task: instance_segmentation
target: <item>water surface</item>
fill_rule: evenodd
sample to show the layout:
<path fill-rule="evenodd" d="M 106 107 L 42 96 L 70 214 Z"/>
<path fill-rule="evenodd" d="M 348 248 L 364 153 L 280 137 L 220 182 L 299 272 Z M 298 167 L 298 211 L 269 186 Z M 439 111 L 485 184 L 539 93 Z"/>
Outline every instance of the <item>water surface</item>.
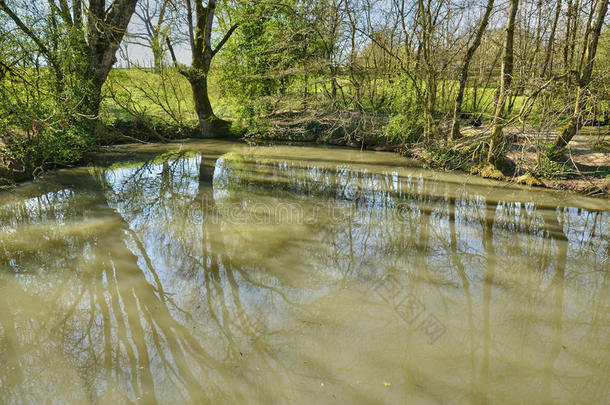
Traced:
<path fill-rule="evenodd" d="M 164 403 L 315 404 L 560 403 L 606 403 L 610 397 L 610 330 L 609 201 L 520 187 L 457 174 L 427 171 L 394 154 L 308 147 L 251 147 L 216 140 L 170 147 L 131 147 L 124 152 L 144 152 L 139 158 L 121 159 L 111 166 L 66 170 L 0 195 L 0 403 Z"/>

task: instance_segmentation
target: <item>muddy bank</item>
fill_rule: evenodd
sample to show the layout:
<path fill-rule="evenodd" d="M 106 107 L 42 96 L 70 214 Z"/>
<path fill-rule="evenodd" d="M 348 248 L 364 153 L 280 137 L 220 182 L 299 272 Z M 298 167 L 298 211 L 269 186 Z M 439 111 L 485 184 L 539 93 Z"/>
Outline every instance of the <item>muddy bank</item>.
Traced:
<path fill-rule="evenodd" d="M 0 150 L 0 189 L 3 188 L 10 187 L 16 183 L 28 180 L 32 178 L 33 174 L 31 169 L 27 169 L 20 160 L 14 158 L 8 154 Z"/>
<path fill-rule="evenodd" d="M 607 146 L 606 136 L 597 129 L 593 131 L 584 129 L 575 137 L 565 158 L 558 166 L 567 168 L 564 172 L 557 170 L 545 174 L 541 172 L 535 143 L 548 142 L 556 133 L 535 134 L 531 133 L 524 133 L 523 129 L 508 129 L 509 147 L 507 153 L 507 168 L 502 172 L 481 165 L 455 164 L 454 156 L 457 151 L 450 146 L 421 143 L 417 145 L 407 145 L 399 141 L 388 139 L 384 134 L 384 127 L 387 122 L 387 117 L 364 116 L 363 120 L 357 113 L 343 113 L 284 111 L 264 117 L 265 124 L 244 135 L 244 141 L 254 144 L 272 144 L 277 143 L 308 144 L 312 143 L 378 151 L 391 151 L 420 161 L 427 167 L 436 169 L 465 171 L 482 177 L 519 183 L 534 187 L 541 187 L 606 198 L 610 195 L 610 150 Z M 463 132 L 466 138 L 478 136 L 485 132 L 485 128 L 477 127 L 464 127 Z"/>
<path fill-rule="evenodd" d="M 3 139 L 4 138 L 0 137 L 0 189 L 9 187 L 18 182 L 26 181 L 32 177 L 33 170 L 27 167 L 22 160 L 17 157 L 14 153 L 11 153 L 10 149 Z"/>
<path fill-rule="evenodd" d="M 256 143 L 275 143 L 279 142 L 306 143 L 313 143 L 364 149 L 388 151 L 400 151 L 402 142 L 392 141 L 383 135 L 383 129 L 389 118 L 349 112 L 332 112 L 312 111 L 308 112 L 296 111 L 280 111 L 258 119 L 255 128 L 247 128 L 243 137 L 247 142 Z"/>
<path fill-rule="evenodd" d="M 362 120 L 356 113 L 308 113 L 285 111 L 266 117 L 265 125 L 254 131 L 246 131 L 241 138 L 228 137 L 236 141 L 244 141 L 251 144 L 317 144 L 368 150 L 395 152 L 420 161 L 424 167 L 468 172 L 488 178 L 588 195 L 608 198 L 610 191 L 610 154 L 608 149 L 596 148 L 584 131 L 575 138 L 565 165 L 570 165 L 575 169 L 559 178 L 548 178 L 535 173 L 536 159 L 534 147 L 525 143 L 526 137 L 508 133 L 512 141 L 507 156 L 512 170 L 501 172 L 488 167 L 455 167 L 446 155 L 451 149 L 439 150 L 423 145 L 407 145 L 383 136 L 383 128 L 387 121 L 384 117 L 365 116 Z M 154 136 L 146 135 L 145 128 L 124 126 L 112 128 L 110 142 L 94 151 L 85 155 L 78 165 L 106 163 L 123 159 L 128 154 L 135 159 L 150 157 L 147 145 L 155 145 Z M 17 183 L 33 179 L 37 175 L 43 170 L 29 167 L 6 151 L 5 145 L 0 143 L 0 188 L 7 188 Z M 169 144 L 178 144 L 194 139 L 192 132 L 184 133 L 163 132 L 171 138 Z M 464 128 L 465 137 L 474 136 L 484 130 L 479 128 Z M 120 145 L 135 142 L 142 144 L 137 153 L 131 148 L 124 148 Z"/>

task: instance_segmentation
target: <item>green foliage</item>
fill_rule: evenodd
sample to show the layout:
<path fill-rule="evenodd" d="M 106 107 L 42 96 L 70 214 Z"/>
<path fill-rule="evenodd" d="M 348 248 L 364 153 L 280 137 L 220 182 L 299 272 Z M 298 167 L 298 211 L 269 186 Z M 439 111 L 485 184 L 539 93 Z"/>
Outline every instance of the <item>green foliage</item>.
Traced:
<path fill-rule="evenodd" d="M 90 149 L 95 144 L 89 137 L 87 132 L 80 129 L 76 126 L 69 126 L 64 130 L 59 132 L 49 131 L 40 133 L 31 147 L 28 152 L 32 157 L 34 161 L 38 160 L 40 164 L 45 166 L 50 165 L 70 165 L 76 163 L 81 159 L 84 152 Z"/>
<path fill-rule="evenodd" d="M 393 100 L 391 104 L 391 113 L 388 124 L 385 129 L 385 136 L 392 142 L 398 141 L 410 144 L 414 144 L 420 141 L 424 131 L 425 121 L 422 106 L 417 103 L 412 89 L 406 81 L 401 81 L 399 85 L 401 90 L 400 95 Z"/>
<path fill-rule="evenodd" d="M 461 152 L 457 149 L 449 147 L 445 147 L 440 149 L 434 152 L 433 159 L 440 166 L 444 166 L 453 159 L 461 155 Z"/>
<path fill-rule="evenodd" d="M 0 134 L 13 158 L 25 161 L 31 169 L 43 169 L 48 167 L 70 165 L 79 161 L 85 152 L 93 148 L 97 143 L 95 128 L 95 111 L 90 108 L 90 102 L 95 99 L 91 77 L 85 73 L 89 70 L 86 45 L 77 40 L 78 36 L 74 29 L 63 25 L 53 25 L 45 18 L 32 23 L 33 28 L 52 43 L 55 63 L 42 60 L 30 38 L 18 30 L 10 29 L 11 23 L 0 26 L 0 60 L 2 68 L 0 72 Z M 8 31 L 2 31 L 8 26 Z"/>
<path fill-rule="evenodd" d="M 282 61 L 279 55 L 269 51 L 274 31 L 286 22 L 279 19 L 274 19 L 263 16 L 263 8 L 249 5 L 241 12 L 252 15 L 233 35 L 232 39 L 226 44 L 222 53 L 215 62 L 218 66 L 216 80 L 222 84 L 222 95 L 233 99 L 239 106 L 238 114 L 242 116 L 252 116 L 269 111 L 269 105 L 261 101 L 265 96 L 269 96 L 277 92 L 280 86 L 275 80 L 265 76 L 265 72 L 276 69 Z M 256 103 L 251 102 L 256 99 Z"/>
<path fill-rule="evenodd" d="M 270 120 L 260 117 L 245 117 L 241 119 L 234 122 L 231 131 L 233 134 L 237 134 L 242 135 L 246 137 L 252 138 L 256 138 L 262 134 L 266 134 L 270 128 Z"/>
<path fill-rule="evenodd" d="M 159 128 L 174 128 L 178 134 L 190 132 L 192 128 L 198 125 L 197 117 L 195 113 L 191 87 L 186 78 L 174 68 L 165 67 L 160 74 L 156 74 L 150 69 L 113 69 L 103 89 L 102 116 L 103 122 L 114 127 L 136 126 L 143 126 L 142 120 L 150 127 Z"/>
<path fill-rule="evenodd" d="M 402 141 L 408 144 L 414 144 L 420 141 L 424 131 L 424 121 L 420 112 L 408 110 L 401 114 L 395 114 L 390 117 L 388 124 L 385 129 L 385 136 L 391 141 Z"/>
<path fill-rule="evenodd" d="M 601 140 L 596 142 L 592 145 L 592 149 L 597 151 L 604 152 L 610 152 L 610 142 L 603 140 Z"/>
<path fill-rule="evenodd" d="M 604 178 L 610 180 L 610 167 L 606 167 L 604 168 L 599 170 L 594 173 L 594 176 L 600 178 Z"/>
<path fill-rule="evenodd" d="M 15 155 L 24 159 L 33 167 L 61 166 L 73 164 L 79 161 L 85 152 L 92 149 L 97 143 L 94 134 L 91 130 L 90 121 L 71 114 L 71 110 L 64 110 L 61 103 L 46 102 L 17 107 L 16 104 L 9 115 L 3 119 L 3 132 L 7 133 L 7 143 Z"/>
<path fill-rule="evenodd" d="M 231 100 L 236 107 L 236 114 L 240 117 L 251 117 L 271 112 L 276 106 L 275 100 L 284 96 L 295 82 L 302 79 L 298 67 L 308 63 L 313 58 L 321 53 L 321 45 L 307 27 L 307 22 L 290 12 L 287 7 L 294 6 L 297 2 L 286 2 L 284 7 L 269 5 L 247 3 L 237 10 L 243 22 L 215 60 L 214 79 L 218 84 L 222 98 Z"/>

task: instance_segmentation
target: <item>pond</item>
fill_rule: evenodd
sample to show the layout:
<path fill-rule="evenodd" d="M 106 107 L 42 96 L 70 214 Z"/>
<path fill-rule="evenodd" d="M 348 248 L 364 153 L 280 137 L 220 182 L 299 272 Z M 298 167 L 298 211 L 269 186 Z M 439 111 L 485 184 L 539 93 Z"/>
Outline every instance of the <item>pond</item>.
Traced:
<path fill-rule="evenodd" d="M 319 147 L 251 146 L 221 141 L 206 141 L 160 147 L 130 146 L 111 164 L 60 171 L 0 195 L 0 390 L 2 403 L 158 403 L 321 404 L 332 403 L 411 404 L 465 403 L 605 403 L 610 397 L 610 265 L 608 260 L 610 207 L 608 201 L 484 180 L 463 174 L 428 171 L 395 154 Z"/>

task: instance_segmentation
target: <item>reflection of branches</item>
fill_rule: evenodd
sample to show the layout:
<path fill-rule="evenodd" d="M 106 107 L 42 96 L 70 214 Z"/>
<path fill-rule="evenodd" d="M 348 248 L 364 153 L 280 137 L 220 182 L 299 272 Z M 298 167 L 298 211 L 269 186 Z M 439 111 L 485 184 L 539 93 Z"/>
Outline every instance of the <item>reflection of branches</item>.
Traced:
<path fill-rule="evenodd" d="M 475 395 L 475 375 L 476 371 L 475 360 L 475 351 L 474 336 L 475 330 L 473 316 L 473 311 L 472 298 L 470 290 L 470 282 L 464 266 L 458 253 L 458 237 L 456 231 L 456 199 L 452 197 L 448 200 L 449 210 L 449 222 L 451 257 L 462 284 L 466 301 L 469 331 L 470 344 L 471 368 L 472 377 L 471 378 L 471 395 Z"/>
<path fill-rule="evenodd" d="M 590 318 L 583 323 L 587 339 L 600 339 L 609 278 L 599 268 L 604 252 L 607 212 L 561 209 L 562 221 L 557 221 L 555 207 L 546 202 L 521 204 L 522 194 L 484 195 L 482 189 L 441 181 L 421 173 L 407 175 L 399 168 L 367 169 L 353 164 L 336 165 L 268 159 L 259 164 L 254 157 L 236 161 L 173 155 L 135 165 L 94 172 L 94 178 L 72 181 L 79 187 L 52 189 L 47 182 L 40 185 L 43 195 L 0 206 L 0 222 L 10 231 L 0 230 L 0 262 L 10 276 L 32 268 L 45 269 L 34 277 L 48 277 L 48 284 L 27 292 L 43 297 L 40 320 L 25 319 L 10 301 L 0 306 L 10 313 L 0 319 L 3 331 L 18 354 L 19 369 L 44 358 L 35 348 L 59 347 L 76 367 L 90 371 L 83 377 L 93 399 L 100 378 L 119 386 L 120 396 L 137 395 L 149 402 L 157 400 L 154 392 L 169 388 L 180 402 L 214 400 L 218 392 L 226 392 L 224 380 L 248 347 L 257 352 L 257 365 L 267 365 L 290 378 L 304 377 L 295 363 L 277 348 L 292 337 L 303 339 L 308 329 L 300 319 L 319 297 L 333 300 L 336 289 L 357 282 L 367 285 L 381 273 L 391 271 L 412 277 L 409 288 L 466 307 L 464 318 L 470 329 L 470 357 L 456 354 L 472 363 L 472 395 L 484 398 L 498 349 L 491 341 L 500 323 L 493 320 L 507 307 L 497 308 L 504 281 L 516 293 L 535 293 L 552 277 L 549 293 L 553 319 L 560 319 L 560 289 L 586 283 L 587 295 L 577 303 L 588 304 Z M 339 211 L 345 221 L 322 215 L 310 219 L 316 238 L 275 234 L 274 256 L 296 265 L 285 280 L 266 259 L 246 260 L 252 251 L 268 248 L 269 244 L 255 239 L 268 229 L 253 228 L 251 222 L 240 225 L 218 215 L 226 199 L 250 206 L 261 201 L 273 205 L 289 199 L 308 209 L 320 201 Z M 546 378 L 553 383 L 556 351 L 561 335 L 554 333 L 544 354 Z M 24 241 L 49 221 L 58 225 L 45 234 L 44 246 L 31 248 Z M 474 350 L 473 306 L 482 312 L 482 351 Z M 103 227 L 77 232 L 80 222 L 94 218 L 106 221 Z M 505 273 L 504 257 L 521 265 L 523 274 Z M 536 335 L 541 322 L 524 321 L 523 337 L 533 329 Z M 301 265 L 307 272 L 305 281 L 295 286 Z M 245 249 L 242 230 L 255 234 Z M 0 366 L 0 384 L 13 378 Z M 271 324 L 270 312 L 281 318 L 278 328 Z M 23 378 L 30 381 L 35 375 L 25 369 Z M 181 300 L 196 299 L 192 309 Z M 319 289 L 315 277 L 321 277 L 325 284 Z M 347 184 L 358 184 L 354 191 L 346 190 Z M 34 333 L 34 328 L 46 329 L 48 333 Z M 326 283 L 328 275 L 340 282 Z M 321 360 L 317 370 L 324 370 L 326 364 Z M 478 355 L 480 370 L 473 367 Z M 297 242 L 298 258 L 292 252 Z M 473 295 L 481 285 L 482 295 Z M 195 289 L 191 296 L 184 286 Z M 533 258 L 521 258 L 525 251 Z"/>
<path fill-rule="evenodd" d="M 489 371 L 491 343 L 491 307 L 492 287 L 493 286 L 497 263 L 497 259 L 494 244 L 494 236 L 493 231 L 496 211 L 491 215 L 486 212 L 483 213 L 483 247 L 485 251 L 487 260 L 485 272 L 483 278 L 483 294 L 482 303 L 483 307 L 482 344 L 483 355 L 480 373 L 480 381 L 474 396 L 476 403 L 486 403 L 488 399 L 489 375 Z"/>
<path fill-rule="evenodd" d="M 563 326 L 564 287 L 568 244 L 568 240 L 563 231 L 563 225 L 557 219 L 557 213 L 553 213 L 556 215 L 549 215 L 548 222 L 560 231 L 556 233 L 549 233 L 550 238 L 557 246 L 557 250 L 555 274 L 549 288 L 552 295 L 552 305 L 553 309 L 550 317 L 550 321 L 553 331 L 553 338 L 550 345 L 549 354 L 545 361 L 543 377 L 543 391 L 548 398 L 551 399 L 551 391 L 550 389 L 554 373 L 554 364 L 561 351 L 561 346 Z"/>
<path fill-rule="evenodd" d="M 114 272 L 114 274 L 107 274 L 107 277 L 112 277 L 116 288 L 114 296 L 121 296 L 124 306 L 135 312 L 140 307 L 140 313 L 134 312 L 124 315 L 130 320 L 132 339 L 139 336 L 145 337 L 143 329 L 139 326 L 142 318 L 147 319 L 150 328 L 156 330 L 156 337 L 163 336 L 168 343 L 166 348 L 171 354 L 171 358 L 177 368 L 179 375 L 190 389 L 200 386 L 197 379 L 192 373 L 187 359 L 197 359 L 203 364 L 214 367 L 215 362 L 212 356 L 206 353 L 201 346 L 192 336 L 185 326 L 175 321 L 164 302 L 156 293 L 155 288 L 147 282 L 137 263 L 137 259 L 126 246 L 122 245 L 118 252 L 115 251 L 113 261 L 121 263 L 121 272 Z M 141 278 L 141 282 L 134 283 L 134 277 Z M 117 307 L 113 312 L 116 316 L 121 309 Z M 125 291 L 125 285 L 132 285 L 129 290 Z M 141 342 L 141 346 L 147 347 L 146 342 Z M 122 228 L 115 228 L 119 233 Z M 119 317 L 117 322 L 122 323 Z M 220 367 L 217 363 L 215 367 Z"/>

